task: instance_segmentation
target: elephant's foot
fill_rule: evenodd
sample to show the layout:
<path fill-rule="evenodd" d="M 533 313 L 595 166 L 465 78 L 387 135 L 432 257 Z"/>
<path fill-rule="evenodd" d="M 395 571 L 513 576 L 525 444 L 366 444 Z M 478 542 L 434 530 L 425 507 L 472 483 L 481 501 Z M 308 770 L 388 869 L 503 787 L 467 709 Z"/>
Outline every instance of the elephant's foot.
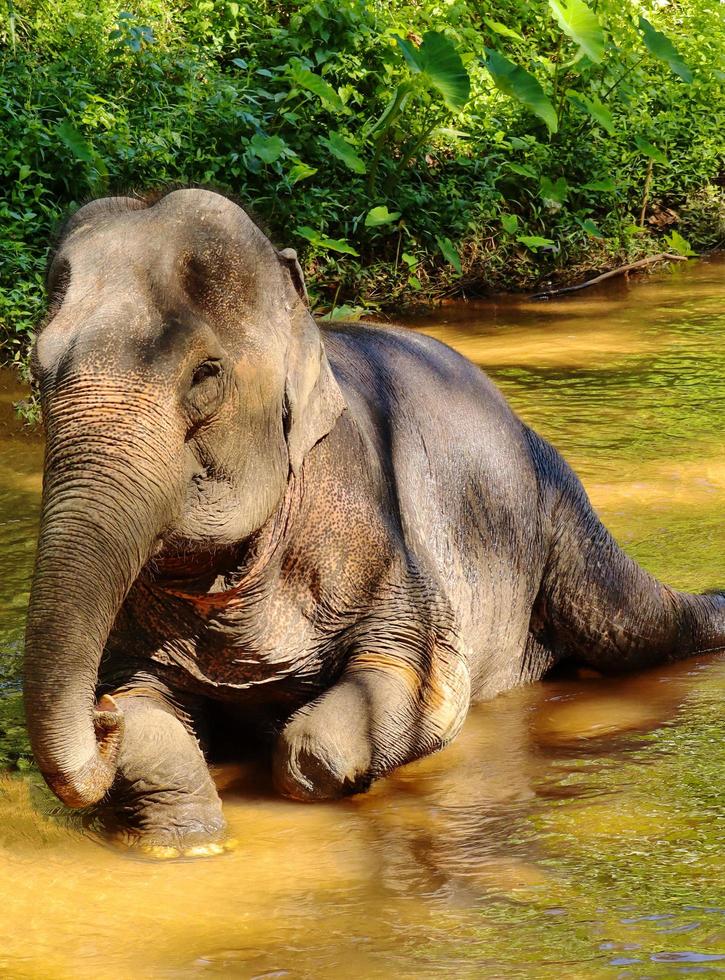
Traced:
<path fill-rule="evenodd" d="M 150 697 L 126 694 L 119 699 L 125 718 L 125 731 L 119 754 L 119 765 L 113 786 L 98 812 L 98 822 L 105 835 L 114 843 L 138 853 L 161 858 L 196 857 L 217 855 L 231 847 L 226 838 L 221 802 L 197 741 L 177 717 L 162 702 Z"/>
<path fill-rule="evenodd" d="M 357 745 L 351 740 L 338 740 L 334 738 L 335 733 L 327 733 L 318 730 L 312 717 L 295 718 L 281 734 L 276 747 L 273 763 L 274 786 L 282 795 L 302 801 L 328 800 L 366 791 L 372 780 L 370 748 L 366 740 Z"/>
<path fill-rule="evenodd" d="M 191 839 L 178 839 L 173 843 L 156 843 L 142 839 L 134 844 L 131 849 L 132 853 L 147 858 L 158 860 L 198 859 L 197 858 L 215 857 L 235 850 L 239 844 L 236 839 L 228 838 L 221 840 L 207 841 L 199 841 L 194 843 Z"/>
<path fill-rule="evenodd" d="M 470 697 L 470 679 L 466 665 L 458 661 L 446 662 L 433 660 L 425 679 L 400 657 L 378 653 L 374 656 L 363 653 L 352 657 L 341 679 L 318 699 L 295 713 L 279 736 L 273 762 L 275 787 L 284 795 L 301 801 L 328 800 L 366 791 L 374 780 L 395 767 L 436 751 L 453 738 L 464 720 Z"/>
<path fill-rule="evenodd" d="M 124 814 L 113 811 L 99 815 L 99 827 L 104 838 L 114 846 L 139 855 L 161 859 L 204 857 L 222 854 L 235 848 L 237 843 L 226 835 L 226 825 L 219 807 L 214 807 L 206 814 L 195 813 L 186 818 L 177 811 L 165 815 L 163 808 L 152 808 L 150 813 L 147 805 L 140 813 L 141 819 L 124 819 Z"/>

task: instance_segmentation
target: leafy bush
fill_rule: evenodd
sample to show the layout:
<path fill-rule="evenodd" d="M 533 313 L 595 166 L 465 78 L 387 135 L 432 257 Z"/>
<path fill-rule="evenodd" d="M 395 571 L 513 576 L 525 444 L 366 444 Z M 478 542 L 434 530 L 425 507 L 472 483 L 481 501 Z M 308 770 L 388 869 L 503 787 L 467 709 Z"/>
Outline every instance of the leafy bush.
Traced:
<path fill-rule="evenodd" d="M 116 0 L 6 0 L 6 15 L 0 23 L 0 211 L 4 228 L 0 244 L 0 317 L 6 357 L 21 362 L 42 304 L 42 274 L 49 237 L 62 212 L 93 195 L 170 183 L 215 185 L 249 203 L 279 243 L 301 247 L 314 299 L 323 310 L 347 301 L 374 307 L 471 288 L 531 285 L 543 277 L 663 247 L 656 239 L 678 226 L 686 248 L 718 245 L 722 236 L 721 164 L 723 27 L 716 0 L 662 6 L 657 0 L 599 0 L 595 10 L 580 0 L 425 0 L 383 3 L 378 0 L 250 0 L 137 0 L 131 8 Z"/>

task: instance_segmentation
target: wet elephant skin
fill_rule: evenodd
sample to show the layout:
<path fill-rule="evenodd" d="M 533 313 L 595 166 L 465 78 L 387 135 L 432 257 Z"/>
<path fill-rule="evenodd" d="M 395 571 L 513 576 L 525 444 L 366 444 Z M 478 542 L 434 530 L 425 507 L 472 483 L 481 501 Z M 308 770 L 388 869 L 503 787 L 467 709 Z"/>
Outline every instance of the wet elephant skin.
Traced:
<path fill-rule="evenodd" d="M 282 793 L 305 801 L 362 791 L 387 771 L 441 748 L 458 733 L 471 703 L 540 677 L 563 659 L 579 660 L 603 672 L 635 669 L 725 647 L 725 596 L 681 594 L 661 584 L 625 556 L 596 517 L 577 478 L 554 449 L 523 424 L 479 368 L 434 339 L 378 324 L 317 325 L 309 313 L 302 275 L 292 250 L 278 252 L 238 206 L 210 190 L 182 190 L 151 199 L 109 198 L 87 204 L 66 223 L 48 269 L 50 309 L 33 353 L 47 436 L 42 521 L 27 629 L 25 683 L 28 723 L 36 759 L 51 788 L 71 807 L 98 805 L 104 821 L 127 841 L 147 847 L 201 849 L 223 834 L 224 816 L 204 758 L 209 736 L 221 718 L 242 723 L 270 739 L 274 782 Z"/>

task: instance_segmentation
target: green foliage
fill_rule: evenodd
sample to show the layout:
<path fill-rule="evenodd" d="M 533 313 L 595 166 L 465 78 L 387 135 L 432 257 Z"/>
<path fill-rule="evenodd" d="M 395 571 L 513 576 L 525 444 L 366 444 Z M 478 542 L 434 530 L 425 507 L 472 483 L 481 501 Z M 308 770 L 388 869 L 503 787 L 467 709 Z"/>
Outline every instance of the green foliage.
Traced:
<path fill-rule="evenodd" d="M 598 16 L 581 0 L 549 0 L 549 5 L 562 31 L 578 44 L 582 55 L 588 56 L 591 61 L 598 64 L 603 60 L 605 45 L 605 37 Z"/>
<path fill-rule="evenodd" d="M 684 63 L 671 41 L 666 35 L 656 30 L 644 17 L 640 16 L 639 25 L 642 31 L 644 43 L 649 51 L 658 58 L 667 63 L 674 72 L 688 84 L 693 81 L 693 74 L 689 67 Z"/>
<path fill-rule="evenodd" d="M 689 242 L 674 229 L 670 234 L 665 236 L 664 240 L 669 250 L 674 253 L 687 257 L 696 255 Z"/>
<path fill-rule="evenodd" d="M 19 689 L 19 679 L 21 671 L 21 661 L 20 644 L 9 642 L 4 630 L 1 636 L 3 643 L 0 658 L 0 771 L 9 768 L 25 769 L 31 766 L 31 752 L 25 722 L 22 695 Z"/>
<path fill-rule="evenodd" d="M 507 95 L 512 96 L 543 120 L 551 133 L 557 133 L 558 121 L 555 109 L 538 80 L 531 74 L 509 60 L 495 50 L 487 49 L 485 63 L 497 87 Z"/>
<path fill-rule="evenodd" d="M 14 0 L 0 20 L 0 318 L 5 359 L 21 361 L 43 305 L 42 278 L 51 233 L 64 212 L 91 196 L 176 183 L 213 185 L 245 199 L 283 246 L 294 233 L 307 243 L 302 255 L 315 302 L 321 310 L 382 296 L 394 306 L 412 294 L 427 297 L 462 286 L 528 286 L 561 270 L 662 248 L 646 218 L 664 206 L 678 215 L 694 249 L 718 243 L 722 233 L 722 196 L 715 181 L 722 164 L 723 107 L 720 92 L 724 28 L 714 0 L 662 7 L 655 1 L 575 0 L 459 0 L 411 2 L 224 0 L 76 0 Z"/>

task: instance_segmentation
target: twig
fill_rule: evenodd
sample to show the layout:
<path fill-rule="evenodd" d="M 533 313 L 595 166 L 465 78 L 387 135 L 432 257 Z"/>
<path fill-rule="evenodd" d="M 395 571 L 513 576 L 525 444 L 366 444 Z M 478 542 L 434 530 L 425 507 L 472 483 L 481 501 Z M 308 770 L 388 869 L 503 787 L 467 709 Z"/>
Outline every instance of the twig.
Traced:
<path fill-rule="evenodd" d="M 648 164 L 643 192 L 643 196 L 639 224 L 643 228 L 646 215 L 653 170 L 653 161 L 650 157 Z"/>
<path fill-rule="evenodd" d="M 528 298 L 532 299 L 544 299 L 579 290 L 598 284 L 606 280 L 661 261 L 688 261 L 686 256 L 670 253 L 661 253 L 651 256 L 606 272 L 587 281 L 574 285 L 534 294 Z"/>

